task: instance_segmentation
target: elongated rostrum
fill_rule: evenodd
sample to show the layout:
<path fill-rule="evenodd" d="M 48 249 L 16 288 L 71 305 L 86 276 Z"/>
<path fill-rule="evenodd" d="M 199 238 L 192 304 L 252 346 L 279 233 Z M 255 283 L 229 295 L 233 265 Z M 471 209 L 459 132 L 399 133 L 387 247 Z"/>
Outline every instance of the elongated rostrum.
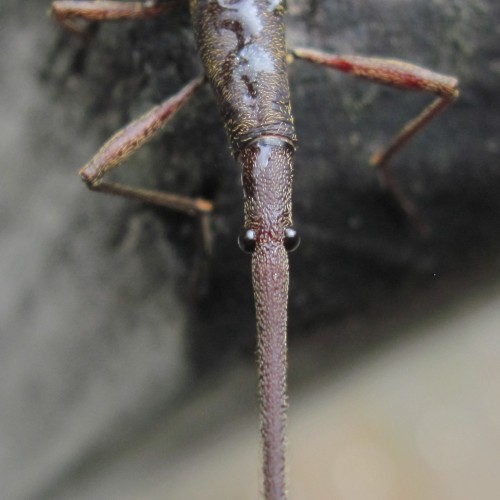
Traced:
<path fill-rule="evenodd" d="M 287 370 L 287 311 L 289 276 L 288 253 L 298 247 L 299 237 L 292 224 L 292 183 L 294 156 L 297 140 L 293 124 L 287 70 L 288 60 L 301 59 L 352 74 L 359 77 L 400 88 L 435 93 L 436 99 L 415 118 L 408 122 L 383 151 L 374 156 L 373 161 L 384 184 L 399 202 L 402 208 L 423 232 L 425 228 L 419 221 L 412 203 L 403 195 L 388 168 L 389 161 L 403 145 L 458 96 L 457 79 L 395 60 L 329 54 L 307 49 L 295 49 L 287 53 L 285 45 L 285 0 L 190 0 L 191 17 L 198 48 L 205 70 L 205 75 L 194 79 L 177 93 L 116 133 L 79 172 L 90 189 L 129 197 L 199 216 L 203 223 L 205 244 L 209 247 L 210 233 L 207 223 L 213 207 L 211 201 L 106 182 L 103 178 L 108 171 L 116 167 L 156 134 L 207 80 L 213 89 L 231 144 L 233 154 L 241 166 L 244 198 L 244 226 L 238 239 L 241 249 L 252 254 L 252 272 L 257 325 L 257 343 L 263 467 L 263 497 L 267 500 L 282 500 L 287 498 L 285 466 L 286 416 L 287 404 L 286 380 Z M 63 26 L 79 36 L 84 33 L 79 21 L 118 21 L 124 19 L 143 19 L 169 14 L 174 2 L 142 2 L 60 0 L 52 3 L 52 14 Z"/>

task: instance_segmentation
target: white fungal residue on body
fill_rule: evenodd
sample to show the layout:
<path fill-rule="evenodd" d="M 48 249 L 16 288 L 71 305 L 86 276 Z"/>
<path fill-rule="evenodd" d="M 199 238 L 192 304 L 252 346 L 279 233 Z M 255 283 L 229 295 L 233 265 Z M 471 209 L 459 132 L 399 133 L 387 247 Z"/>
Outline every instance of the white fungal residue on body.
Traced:
<path fill-rule="evenodd" d="M 218 0 L 219 6 L 228 10 L 227 16 L 223 16 L 223 19 L 233 20 L 240 23 L 242 29 L 245 42 L 248 42 L 251 36 L 258 35 L 263 28 L 261 17 L 257 6 L 255 0 Z"/>
<path fill-rule="evenodd" d="M 263 14 L 261 10 L 264 5 L 268 9 L 267 0 L 216 0 L 223 11 L 220 18 L 219 27 L 229 31 L 236 35 L 235 45 L 227 52 L 227 60 L 231 61 L 234 90 L 236 94 L 242 96 L 247 106 L 253 106 L 258 96 L 259 76 L 265 73 L 273 73 L 275 69 L 273 54 L 258 41 L 264 27 Z M 269 0 L 272 5 L 279 4 L 281 0 Z"/>
<path fill-rule="evenodd" d="M 259 87 L 258 82 L 263 73 L 272 73 L 275 71 L 273 58 L 269 52 L 259 45 L 255 44 L 248 44 L 238 53 L 237 62 L 234 68 L 233 79 L 234 85 L 240 90 L 236 93 L 242 93 L 247 106 L 252 106 L 252 103 L 256 104 L 258 97 Z M 241 91 L 243 86 L 243 93 Z"/>
<path fill-rule="evenodd" d="M 260 46 L 255 44 L 249 44 L 242 49 L 238 54 L 239 61 L 241 61 L 236 70 L 242 75 L 246 75 L 250 81 L 255 81 L 260 72 L 272 73 L 274 69 L 273 59 L 269 53 L 269 52 Z"/>

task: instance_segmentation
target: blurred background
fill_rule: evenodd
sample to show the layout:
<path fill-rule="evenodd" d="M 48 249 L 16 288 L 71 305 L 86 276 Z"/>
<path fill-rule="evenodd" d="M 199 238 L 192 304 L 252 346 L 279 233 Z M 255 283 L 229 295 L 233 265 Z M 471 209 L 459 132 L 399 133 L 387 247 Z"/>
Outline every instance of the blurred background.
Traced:
<path fill-rule="evenodd" d="M 70 36 L 47 17 L 48 0 L 5 1 L 0 22 L 0 475 L 2 500 L 106 500 L 254 499 L 260 490 L 258 420 L 254 358 L 255 328 L 249 259 L 235 245 L 243 219 L 240 173 L 232 158 L 210 89 L 204 89 L 152 143 L 136 154 L 117 175 L 122 181 L 213 199 L 217 207 L 212 222 L 214 250 L 210 258 L 203 253 L 196 219 L 87 191 L 76 172 L 114 130 L 172 93 L 201 71 L 186 10 L 183 6 L 166 19 L 90 26 L 87 43 Z M 299 140 L 294 197 L 294 219 L 303 241 L 291 261 L 289 464 L 290 499 L 390 500 L 498 498 L 500 491 L 500 358 L 499 159 L 500 7 L 495 0 L 440 2 L 289 0 L 288 45 L 404 59 L 460 78 L 461 98 L 394 160 L 394 174 L 433 234 L 423 240 L 381 188 L 367 159 L 410 117 L 423 107 L 431 97 L 383 88 L 301 62 L 290 67 L 293 106 Z"/>

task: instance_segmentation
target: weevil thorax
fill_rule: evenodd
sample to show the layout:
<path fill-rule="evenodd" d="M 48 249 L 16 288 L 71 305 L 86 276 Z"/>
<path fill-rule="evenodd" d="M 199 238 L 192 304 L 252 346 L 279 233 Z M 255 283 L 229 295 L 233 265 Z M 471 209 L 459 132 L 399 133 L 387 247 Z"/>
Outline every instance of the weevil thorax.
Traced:
<path fill-rule="evenodd" d="M 285 0 L 191 0 L 190 5 L 193 25 L 201 58 L 208 78 L 214 90 L 218 105 L 231 141 L 233 152 L 235 156 L 250 142 L 264 135 L 281 136 L 293 145 L 296 140 L 290 106 L 283 17 L 285 10 Z"/>

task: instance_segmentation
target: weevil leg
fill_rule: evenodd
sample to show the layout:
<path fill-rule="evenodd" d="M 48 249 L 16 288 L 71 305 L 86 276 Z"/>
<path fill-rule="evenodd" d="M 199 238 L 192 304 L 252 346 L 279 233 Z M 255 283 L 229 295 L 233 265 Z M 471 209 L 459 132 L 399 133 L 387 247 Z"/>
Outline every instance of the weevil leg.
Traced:
<path fill-rule="evenodd" d="M 206 250 L 210 250 L 210 235 L 208 229 L 208 217 L 214 208 L 211 202 L 202 198 L 197 199 L 170 193 L 113 183 L 104 182 L 103 178 L 107 172 L 116 168 L 156 134 L 180 108 L 184 106 L 205 81 L 203 77 L 199 77 L 189 83 L 176 94 L 132 122 L 112 136 L 99 150 L 94 156 L 79 172 L 82 179 L 91 190 L 118 195 L 180 211 L 192 215 L 200 215 L 204 241 Z"/>
<path fill-rule="evenodd" d="M 78 22 L 79 20 L 88 21 L 107 21 L 141 19 L 146 19 L 165 14 L 170 11 L 175 2 L 162 3 L 154 1 L 137 2 L 124 2 L 113 0 L 92 0 L 88 1 L 70 0 L 57 0 L 52 2 L 50 13 L 58 22 L 70 32 L 79 36 L 84 36 L 84 32 Z"/>
<path fill-rule="evenodd" d="M 406 123 L 384 149 L 374 154 L 371 159 L 371 163 L 376 166 L 382 183 L 393 195 L 403 209 L 422 234 L 428 233 L 429 229 L 419 220 L 413 203 L 405 196 L 396 180 L 391 173 L 389 163 L 393 156 L 436 116 L 450 105 L 459 95 L 457 78 L 440 74 L 415 65 L 396 60 L 369 57 L 349 56 L 330 54 L 308 49 L 299 48 L 292 51 L 292 57 L 305 60 L 348 73 L 361 78 L 402 89 L 432 93 L 437 96 L 420 114 Z"/>

